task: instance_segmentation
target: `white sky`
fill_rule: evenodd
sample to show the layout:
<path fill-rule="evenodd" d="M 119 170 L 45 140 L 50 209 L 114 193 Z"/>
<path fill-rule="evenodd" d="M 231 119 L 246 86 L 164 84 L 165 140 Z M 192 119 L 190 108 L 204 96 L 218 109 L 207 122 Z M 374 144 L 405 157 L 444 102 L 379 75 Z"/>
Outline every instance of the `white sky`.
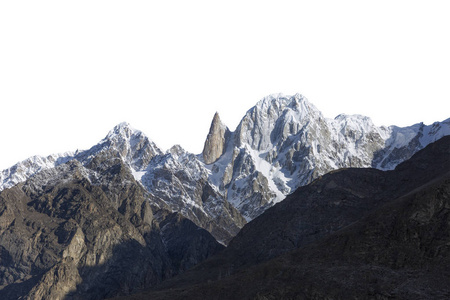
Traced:
<path fill-rule="evenodd" d="M 330 119 L 340 113 L 369 115 L 376 125 L 411 125 L 422 121 L 427 124 L 450 118 L 450 4 L 446 1 L 345 1 L 211 1 L 92 1 L 0 1 L 0 170 L 28 157 L 89 148 L 103 138 L 112 127 L 124 120 L 141 130 L 165 150 L 177 143 L 193 153 L 200 153 L 214 113 L 218 111 L 223 121 L 233 130 L 249 108 L 266 95 L 281 92 L 285 94 L 302 93 Z"/>

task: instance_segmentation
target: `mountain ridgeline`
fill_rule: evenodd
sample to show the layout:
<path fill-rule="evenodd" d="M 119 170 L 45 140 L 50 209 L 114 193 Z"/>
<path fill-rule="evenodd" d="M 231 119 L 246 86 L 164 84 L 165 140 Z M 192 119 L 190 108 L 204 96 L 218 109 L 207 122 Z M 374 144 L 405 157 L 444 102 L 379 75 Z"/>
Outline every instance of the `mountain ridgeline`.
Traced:
<path fill-rule="evenodd" d="M 329 120 L 302 95 L 286 96 L 279 94 L 265 97 L 245 114 L 235 131 L 231 132 L 221 121 L 219 115 L 215 114 L 201 154 L 197 155 L 189 153 L 177 145 L 164 152 L 142 132 L 125 123 L 119 124 L 98 144 L 88 150 L 45 157 L 32 157 L 0 173 L 0 190 L 24 181 L 38 172 L 75 160 L 85 165 L 102 152 L 114 150 L 134 177 L 155 200 L 151 205 L 178 212 L 209 232 L 220 242 L 226 244 L 236 235 L 246 222 L 250 221 L 300 187 L 333 170 L 352 167 L 372 167 L 383 170 L 390 170 L 430 143 L 450 133 L 450 119 L 427 126 L 422 123 L 402 128 L 394 126 L 377 128 L 369 118 L 358 115 L 341 115 Z"/>
<path fill-rule="evenodd" d="M 280 94 L 265 97 L 245 114 L 235 131 L 230 131 L 215 113 L 201 154 L 192 154 L 177 145 L 164 152 L 142 132 L 123 122 L 113 128 L 104 139 L 89 149 L 44 157 L 34 156 L 0 172 L 0 299 L 100 299 L 137 292 L 185 272 L 206 259 L 216 254 L 212 262 L 222 267 L 210 269 L 212 276 L 227 277 L 244 268 L 252 267 L 316 242 L 369 215 L 392 199 L 404 195 L 427 182 L 433 172 L 427 169 L 423 179 L 416 159 L 413 163 L 416 169 L 400 172 L 415 153 L 450 133 L 450 119 L 430 125 L 420 123 L 407 127 L 376 127 L 367 116 L 341 115 L 328 120 L 302 95 L 286 96 Z M 445 160 L 434 171 L 446 166 Z M 334 201 L 323 200 L 327 194 Z M 372 168 L 359 171 L 352 168 Z"/>

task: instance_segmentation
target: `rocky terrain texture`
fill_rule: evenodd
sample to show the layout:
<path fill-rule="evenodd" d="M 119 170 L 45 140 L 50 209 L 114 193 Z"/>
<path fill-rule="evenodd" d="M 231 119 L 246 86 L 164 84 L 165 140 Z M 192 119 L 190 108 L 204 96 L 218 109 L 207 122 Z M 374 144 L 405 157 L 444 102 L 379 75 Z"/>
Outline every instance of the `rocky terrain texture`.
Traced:
<path fill-rule="evenodd" d="M 444 137 L 415 154 L 411 159 L 399 165 L 393 171 L 383 171 L 372 169 L 344 169 L 330 173 L 299 189 L 246 225 L 225 250 L 183 274 L 163 283 L 152 290 L 119 299 L 356 299 L 448 299 L 450 295 L 450 151 L 450 137 Z"/>
<path fill-rule="evenodd" d="M 129 168 L 120 157 L 132 154 L 129 149 L 118 147 L 104 148 L 95 155 L 71 160 L 54 168 L 43 170 L 24 182 L 3 190 L 0 194 L 0 299 L 102 299 L 118 295 L 125 295 L 155 284 L 184 271 L 224 248 L 210 234 L 179 214 L 163 208 L 152 207 L 152 197 L 133 176 Z M 150 151 L 131 158 L 138 166 L 151 156 Z M 104 143 L 114 143 L 114 138 Z"/>
<path fill-rule="evenodd" d="M 178 145 L 164 152 L 152 141 L 141 132 L 124 123 L 117 125 L 103 140 L 88 150 L 45 157 L 32 157 L 0 173 L 0 190 L 13 186 L 41 172 L 75 159 L 85 166 L 100 153 L 112 150 L 152 198 L 151 206 L 155 209 L 162 208 L 172 212 L 178 212 L 209 232 L 223 244 L 227 244 L 247 222 L 254 219 L 268 208 L 281 201 L 296 189 L 333 170 L 352 167 L 373 167 L 383 170 L 390 170 L 430 143 L 450 133 L 450 119 L 427 126 L 422 123 L 402 128 L 394 126 L 377 128 L 368 117 L 356 115 L 340 115 L 333 119 L 325 118 L 319 110 L 301 95 L 287 96 L 279 94 L 265 97 L 247 112 L 233 133 L 221 121 L 219 115 L 215 113 L 202 153 L 198 155 L 191 154 Z"/>

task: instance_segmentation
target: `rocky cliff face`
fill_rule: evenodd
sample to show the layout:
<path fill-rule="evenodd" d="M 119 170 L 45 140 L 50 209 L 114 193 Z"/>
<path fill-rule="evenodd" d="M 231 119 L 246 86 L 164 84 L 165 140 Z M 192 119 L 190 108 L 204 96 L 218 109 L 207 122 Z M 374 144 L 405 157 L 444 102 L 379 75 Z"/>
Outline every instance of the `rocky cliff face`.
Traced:
<path fill-rule="evenodd" d="M 205 142 L 204 148 L 202 153 L 203 159 L 206 164 L 210 164 L 215 162 L 223 153 L 226 147 L 226 141 L 229 136 L 230 132 L 228 129 L 221 121 L 218 112 L 214 116 L 210 129 L 210 131 Z"/>
<path fill-rule="evenodd" d="M 43 170 L 28 180 L 0 193 L 0 299 L 99 299 L 126 294 L 147 287 L 184 271 L 223 248 L 208 232 L 176 213 L 151 207 L 152 197 L 134 178 L 129 168 L 115 151 L 100 151 L 84 165 L 75 159 L 51 169 Z M 169 242 L 176 239 L 177 243 Z"/>

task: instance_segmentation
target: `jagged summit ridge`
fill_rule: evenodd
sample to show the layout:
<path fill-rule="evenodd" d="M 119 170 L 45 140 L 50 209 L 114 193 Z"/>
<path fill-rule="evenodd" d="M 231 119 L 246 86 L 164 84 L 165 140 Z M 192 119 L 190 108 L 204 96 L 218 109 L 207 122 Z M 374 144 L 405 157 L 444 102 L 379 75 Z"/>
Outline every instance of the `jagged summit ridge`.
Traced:
<path fill-rule="evenodd" d="M 320 111 L 303 96 L 299 94 L 292 96 L 273 94 L 264 98 L 246 113 L 235 132 L 231 133 L 231 144 L 217 161 L 209 168 L 212 174 L 210 179 L 236 208 L 249 220 L 254 218 L 267 208 L 280 201 L 287 195 L 299 187 L 332 170 L 351 167 L 374 167 L 385 170 L 393 169 L 399 163 L 407 159 L 431 142 L 450 133 L 450 121 L 438 122 L 430 126 L 418 125 L 402 128 L 393 126 L 387 127 L 376 127 L 370 118 L 365 116 L 340 114 L 334 119 L 325 118 Z"/>
<path fill-rule="evenodd" d="M 147 166 L 153 157 L 163 154 L 162 150 L 150 139 L 141 131 L 134 129 L 129 123 L 123 122 L 113 128 L 108 134 L 102 142 L 109 148 L 113 148 L 117 150 L 122 157 L 136 170 L 142 169 Z"/>
<path fill-rule="evenodd" d="M 156 144 L 143 133 L 125 122 L 117 125 L 99 143 L 88 150 L 45 158 L 30 159 L 0 173 L 0 190 L 21 182 L 41 171 L 53 168 L 74 159 L 85 166 L 100 156 L 110 159 L 119 159 L 129 168 L 136 179 L 152 197 L 153 205 L 179 212 L 212 233 L 215 238 L 225 243 L 246 223 L 244 219 L 251 220 L 301 186 L 332 170 L 350 167 L 374 167 L 385 170 L 391 169 L 431 142 L 445 135 L 450 135 L 450 119 L 427 126 L 419 123 L 408 127 L 378 127 L 366 116 L 342 114 L 333 119 L 325 118 L 319 110 L 301 94 L 292 95 L 274 94 L 264 98 L 246 113 L 233 133 L 221 121 L 218 113 L 215 114 L 202 153 L 198 155 L 191 154 L 178 145 L 164 153 Z"/>
<path fill-rule="evenodd" d="M 174 146 L 164 154 L 153 141 L 140 131 L 133 128 L 127 123 L 121 123 L 116 126 L 96 145 L 87 150 L 71 153 L 61 156 L 37 157 L 31 158 L 1 173 L 0 190 L 10 187 L 38 174 L 51 177 L 54 172 L 45 172 L 73 160 L 84 166 L 96 165 L 99 160 L 104 162 L 119 160 L 126 166 L 134 177 L 146 190 L 153 200 L 152 205 L 159 208 L 164 208 L 170 211 L 179 212 L 199 226 L 210 231 L 217 240 L 226 244 L 240 229 L 246 222 L 237 210 L 227 202 L 223 194 L 213 185 L 208 181 L 209 171 L 201 160 L 195 155 L 187 152 L 179 145 Z M 40 182 L 46 182 L 44 177 Z"/>

